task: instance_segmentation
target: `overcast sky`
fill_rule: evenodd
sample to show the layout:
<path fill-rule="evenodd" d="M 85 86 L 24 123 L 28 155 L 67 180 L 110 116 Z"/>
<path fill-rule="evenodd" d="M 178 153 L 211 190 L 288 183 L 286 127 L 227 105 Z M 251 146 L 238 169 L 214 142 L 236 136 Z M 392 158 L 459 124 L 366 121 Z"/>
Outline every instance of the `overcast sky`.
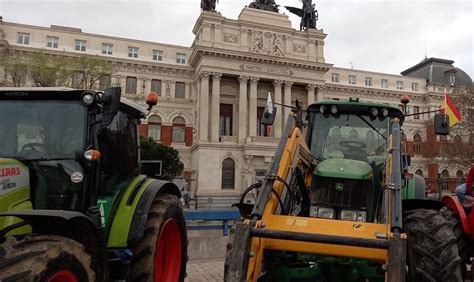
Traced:
<path fill-rule="evenodd" d="M 464 70 L 473 78 L 474 50 L 474 13 L 473 0 L 320 0 L 314 2 L 319 12 L 318 28 L 322 28 L 327 35 L 325 49 L 326 62 L 342 67 L 359 69 L 397 74 L 422 60 L 426 52 L 427 56 L 454 60 L 456 66 Z M 5 21 L 44 26 L 61 25 L 81 28 L 85 32 L 146 40 L 179 45 L 190 46 L 193 40 L 192 28 L 200 12 L 200 0 L 170 0 L 136 1 L 98 0 L 90 1 L 72 0 L 54 1 L 32 0 L 0 0 L 0 13 Z M 220 0 L 217 9 L 225 17 L 236 19 L 244 6 L 249 4 L 252 0 Z M 287 11 L 283 6 L 301 7 L 300 0 L 275 0 L 281 7 L 280 12 L 290 15 L 290 19 L 294 28 L 299 28 L 299 19 Z"/>

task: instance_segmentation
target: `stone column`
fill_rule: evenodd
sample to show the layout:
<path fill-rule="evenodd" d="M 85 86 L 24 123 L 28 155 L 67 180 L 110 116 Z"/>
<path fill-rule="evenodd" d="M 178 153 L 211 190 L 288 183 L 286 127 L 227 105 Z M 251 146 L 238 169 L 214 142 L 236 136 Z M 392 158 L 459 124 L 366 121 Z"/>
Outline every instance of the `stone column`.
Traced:
<path fill-rule="evenodd" d="M 219 128 L 220 106 L 220 83 L 222 75 L 222 73 L 219 73 L 216 72 L 212 73 L 212 93 L 211 116 L 211 141 L 214 142 L 218 142 L 219 138 Z"/>
<path fill-rule="evenodd" d="M 207 72 L 200 73 L 201 83 L 200 99 L 199 116 L 199 141 L 208 141 L 209 113 L 209 79 L 211 73 Z"/>
<path fill-rule="evenodd" d="M 274 105 L 277 110 L 273 126 L 274 132 L 274 136 L 277 137 L 281 137 L 282 129 L 282 115 L 283 117 L 282 107 L 279 105 Z M 273 101 L 277 104 L 282 104 L 282 84 L 285 82 L 281 80 L 276 80 L 273 82 L 274 86 L 274 97 L 275 101 Z"/>
<path fill-rule="evenodd" d="M 308 97 L 307 98 L 307 106 L 315 102 L 315 90 L 317 86 L 316 84 L 307 84 L 306 88 L 307 90 Z"/>
<path fill-rule="evenodd" d="M 247 84 L 249 77 L 247 76 L 240 76 L 238 80 L 239 80 L 240 85 L 239 92 L 239 120 L 238 139 L 239 143 L 244 143 L 246 138 L 247 132 L 247 107 L 248 109 L 247 102 Z"/>
<path fill-rule="evenodd" d="M 291 81 L 285 81 L 284 90 L 284 102 L 283 104 L 287 106 L 291 106 L 291 93 L 293 82 Z M 286 121 L 291 111 L 291 108 L 287 107 L 284 107 L 283 110 L 283 127 L 286 123 Z"/>
<path fill-rule="evenodd" d="M 187 82 L 185 84 L 185 98 L 186 100 L 190 100 L 192 99 L 191 96 L 191 83 Z"/>
<path fill-rule="evenodd" d="M 257 134 L 257 89 L 259 78 L 257 77 L 251 77 L 250 80 L 250 84 L 249 105 L 249 111 L 248 116 L 249 120 L 248 124 L 249 132 L 249 136 L 256 136 Z"/>

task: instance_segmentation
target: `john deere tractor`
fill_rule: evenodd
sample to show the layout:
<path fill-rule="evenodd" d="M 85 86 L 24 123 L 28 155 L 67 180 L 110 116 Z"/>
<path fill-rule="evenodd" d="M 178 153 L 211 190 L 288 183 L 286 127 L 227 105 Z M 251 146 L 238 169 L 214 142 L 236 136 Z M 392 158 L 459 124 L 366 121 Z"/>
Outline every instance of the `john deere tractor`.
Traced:
<path fill-rule="evenodd" d="M 0 88 L 0 281 L 24 281 L 63 282 L 125 280 L 130 281 L 183 281 L 185 276 L 187 239 L 185 222 L 179 202 L 180 191 L 173 183 L 152 179 L 140 174 L 140 165 L 138 125 L 148 112 L 140 106 L 120 97 L 121 89 L 113 86 L 103 93 L 99 92 L 56 88 Z M 146 102 L 152 107 L 158 100 L 152 93 Z"/>
<path fill-rule="evenodd" d="M 254 189 L 258 190 L 259 195 L 253 207 L 240 201 L 239 207 L 246 220 L 236 225 L 234 234 L 229 241 L 225 265 L 225 281 L 355 281 L 461 281 L 461 263 L 455 237 L 450 224 L 441 213 L 439 202 L 432 202 L 424 199 L 425 193 L 424 180 L 406 172 L 411 159 L 404 153 L 401 126 L 406 115 L 397 107 L 386 104 L 363 102 L 355 98 L 348 101 L 336 100 L 318 102 L 309 106 L 306 112 L 306 120 L 302 119 L 303 111 L 300 107 L 289 117 L 272 162 L 262 184 L 251 185 L 242 196 Z M 436 115 L 436 132 L 447 134 L 446 116 Z M 264 122 L 271 125 L 274 113 L 268 110 Z"/>

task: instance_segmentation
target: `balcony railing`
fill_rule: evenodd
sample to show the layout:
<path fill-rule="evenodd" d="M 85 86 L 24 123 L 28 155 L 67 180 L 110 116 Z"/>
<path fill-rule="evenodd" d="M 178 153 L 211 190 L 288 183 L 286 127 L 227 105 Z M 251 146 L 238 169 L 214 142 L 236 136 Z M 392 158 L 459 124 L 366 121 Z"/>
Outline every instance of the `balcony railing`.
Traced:
<path fill-rule="evenodd" d="M 221 143 L 237 143 L 237 136 L 221 136 L 220 139 Z"/>
<path fill-rule="evenodd" d="M 259 136 L 251 136 L 250 138 L 250 142 L 252 143 L 269 144 L 278 144 L 280 138 L 275 137 Z"/>

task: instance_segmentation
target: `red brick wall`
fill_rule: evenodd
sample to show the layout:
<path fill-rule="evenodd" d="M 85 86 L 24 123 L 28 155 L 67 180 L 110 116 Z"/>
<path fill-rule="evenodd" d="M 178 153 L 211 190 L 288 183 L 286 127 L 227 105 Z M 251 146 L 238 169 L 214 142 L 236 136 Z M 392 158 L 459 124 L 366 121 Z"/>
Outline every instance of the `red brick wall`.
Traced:
<path fill-rule="evenodd" d="M 171 145 L 172 139 L 172 126 L 166 126 L 162 125 L 161 128 L 161 143 L 165 145 Z"/>
<path fill-rule="evenodd" d="M 185 130 L 185 145 L 188 146 L 192 146 L 193 140 L 193 127 L 186 127 Z"/>
<path fill-rule="evenodd" d="M 148 124 L 140 124 L 139 127 L 139 132 L 140 136 L 141 136 L 145 138 L 149 137 L 148 136 Z"/>

